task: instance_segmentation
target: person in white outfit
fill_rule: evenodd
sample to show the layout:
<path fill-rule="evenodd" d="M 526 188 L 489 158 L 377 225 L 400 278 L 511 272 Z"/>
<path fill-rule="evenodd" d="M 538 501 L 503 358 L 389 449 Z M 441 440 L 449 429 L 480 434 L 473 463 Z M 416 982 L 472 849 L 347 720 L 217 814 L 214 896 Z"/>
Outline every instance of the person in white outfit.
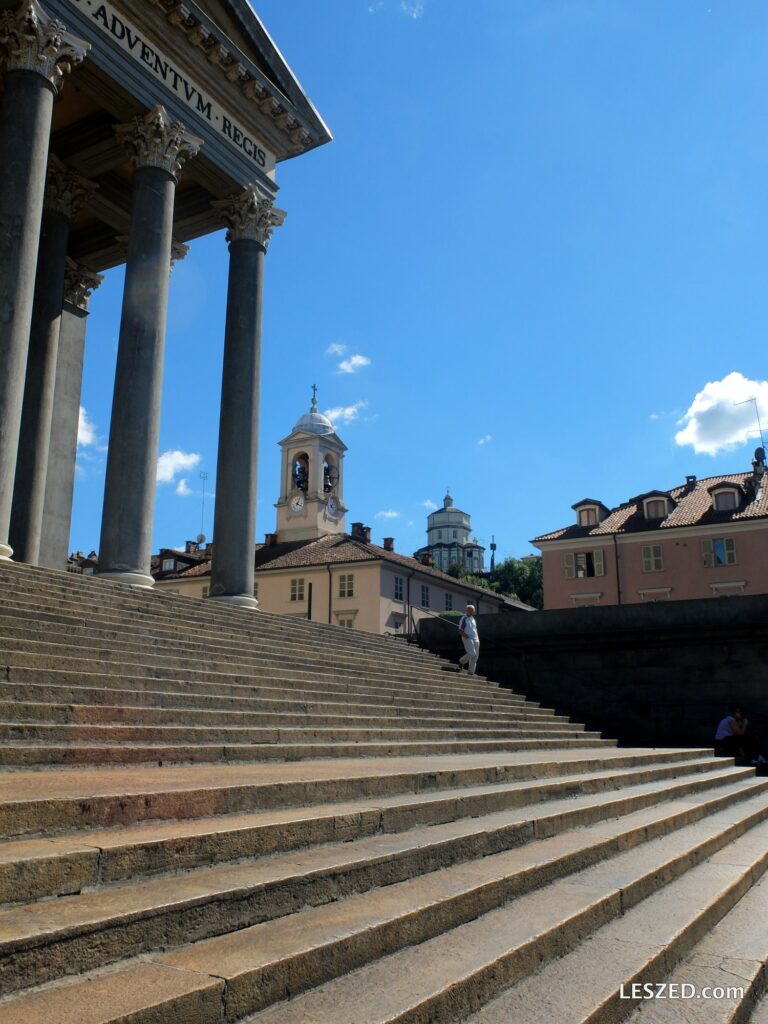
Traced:
<path fill-rule="evenodd" d="M 475 674 L 480 648 L 474 605 L 468 603 L 466 610 L 459 623 L 459 630 L 466 653 L 459 660 L 459 665 L 467 668 L 469 674 Z"/>

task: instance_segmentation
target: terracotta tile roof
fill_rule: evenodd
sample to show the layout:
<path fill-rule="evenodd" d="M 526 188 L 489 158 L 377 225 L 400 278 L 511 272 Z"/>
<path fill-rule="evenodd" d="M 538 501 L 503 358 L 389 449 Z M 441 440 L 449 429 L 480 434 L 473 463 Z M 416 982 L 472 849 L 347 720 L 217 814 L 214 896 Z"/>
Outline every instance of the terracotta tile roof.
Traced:
<path fill-rule="evenodd" d="M 411 557 L 387 550 L 375 544 L 359 541 L 347 534 L 325 536 L 319 539 L 288 542 L 269 545 L 257 544 L 255 550 L 255 566 L 257 573 L 272 570 L 297 569 L 319 565 L 382 561 L 390 563 L 407 570 L 413 570 L 454 587 L 505 603 L 512 601 L 490 590 L 471 585 L 440 571 L 424 565 Z M 203 577 L 210 575 L 211 567 L 210 560 L 189 568 L 163 574 L 163 580 Z"/>
<path fill-rule="evenodd" d="M 691 526 L 714 525 L 768 517 L 768 478 L 764 482 L 754 498 L 749 487 L 753 474 L 749 472 L 705 478 L 664 491 L 650 491 L 635 497 L 610 511 L 603 521 L 593 526 L 571 525 L 537 536 L 532 543 L 639 532 L 646 532 Z M 718 485 L 734 484 L 744 496 L 735 510 L 719 511 L 714 508 L 713 492 Z M 645 520 L 643 513 L 643 499 L 652 495 L 667 495 L 674 506 L 665 518 L 657 520 Z"/>

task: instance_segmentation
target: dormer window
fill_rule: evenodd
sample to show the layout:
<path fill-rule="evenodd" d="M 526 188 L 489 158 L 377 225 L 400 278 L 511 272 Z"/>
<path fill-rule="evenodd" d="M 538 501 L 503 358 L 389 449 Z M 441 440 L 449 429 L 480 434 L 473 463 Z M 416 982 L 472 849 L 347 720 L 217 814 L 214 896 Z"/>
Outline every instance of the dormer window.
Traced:
<path fill-rule="evenodd" d="M 597 525 L 598 521 L 598 511 L 596 507 L 592 506 L 588 506 L 580 509 L 578 512 L 578 522 L 579 526 L 590 526 Z"/>
<path fill-rule="evenodd" d="M 714 509 L 718 511 L 731 511 L 736 509 L 739 503 L 736 489 L 724 489 L 714 492 L 713 497 L 713 501 Z"/>
<path fill-rule="evenodd" d="M 162 564 L 161 571 L 173 571 L 175 568 L 175 559 L 171 558 L 167 558 L 162 560 Z"/>
<path fill-rule="evenodd" d="M 654 498 L 645 500 L 644 507 L 645 518 L 649 520 L 662 519 L 666 517 L 668 511 L 666 498 Z"/>

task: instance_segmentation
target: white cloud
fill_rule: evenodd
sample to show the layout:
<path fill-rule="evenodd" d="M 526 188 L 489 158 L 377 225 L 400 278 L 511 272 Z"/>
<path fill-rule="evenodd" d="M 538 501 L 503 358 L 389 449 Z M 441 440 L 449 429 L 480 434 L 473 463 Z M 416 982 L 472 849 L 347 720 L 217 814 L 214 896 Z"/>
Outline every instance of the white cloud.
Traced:
<path fill-rule="evenodd" d="M 361 354 L 353 354 L 348 359 L 342 360 L 339 364 L 339 373 L 352 374 L 364 367 L 370 365 L 371 361 L 370 358 Z"/>
<path fill-rule="evenodd" d="M 732 372 L 719 381 L 708 382 L 694 398 L 689 408 L 677 424 L 683 428 L 675 434 L 675 442 L 680 446 L 692 445 L 695 453 L 712 455 L 737 448 L 751 439 L 757 441 L 757 424 L 754 404 L 749 400 L 755 397 L 762 422 L 768 422 L 768 381 L 752 381 L 737 372 Z"/>
<path fill-rule="evenodd" d="M 659 413 L 654 412 L 650 414 L 649 419 L 652 421 L 657 421 L 661 418 Z"/>
<path fill-rule="evenodd" d="M 383 510 L 375 513 L 375 518 L 384 519 L 395 519 L 400 517 L 400 512 L 393 510 Z"/>
<path fill-rule="evenodd" d="M 424 9 L 423 3 L 419 2 L 406 2 L 402 0 L 400 7 L 401 11 L 411 18 L 415 20 L 419 19 L 423 15 Z"/>
<path fill-rule="evenodd" d="M 409 527 L 414 527 L 415 525 L 413 521 L 411 520 L 409 520 L 406 525 Z"/>
<path fill-rule="evenodd" d="M 175 477 L 178 473 L 192 469 L 200 463 L 201 455 L 194 453 L 187 453 L 177 450 L 172 450 L 163 453 L 159 456 L 157 466 L 157 481 L 163 483 L 173 482 Z"/>
<path fill-rule="evenodd" d="M 477 442 L 478 446 L 483 446 L 492 440 L 492 434 L 486 434 L 480 438 Z"/>
<path fill-rule="evenodd" d="M 344 354 L 347 349 L 346 345 L 338 343 L 331 343 L 327 348 L 325 352 L 326 355 L 340 356 Z"/>
<path fill-rule="evenodd" d="M 79 415 L 77 441 L 77 446 L 91 446 L 96 444 L 97 440 L 97 433 L 95 424 L 90 419 L 85 408 L 81 405 L 79 408 Z"/>
<path fill-rule="evenodd" d="M 191 496 L 194 492 L 189 488 L 187 478 L 180 478 L 177 485 L 176 490 L 176 494 L 183 496 Z"/>
<path fill-rule="evenodd" d="M 425 499 L 425 500 L 419 503 L 423 508 L 430 510 L 434 510 L 438 508 L 437 504 L 429 499 Z"/>
<path fill-rule="evenodd" d="M 361 409 L 365 408 L 368 404 L 364 399 L 347 406 L 334 407 L 324 411 L 324 415 L 336 426 L 340 424 L 347 424 L 357 420 Z"/>

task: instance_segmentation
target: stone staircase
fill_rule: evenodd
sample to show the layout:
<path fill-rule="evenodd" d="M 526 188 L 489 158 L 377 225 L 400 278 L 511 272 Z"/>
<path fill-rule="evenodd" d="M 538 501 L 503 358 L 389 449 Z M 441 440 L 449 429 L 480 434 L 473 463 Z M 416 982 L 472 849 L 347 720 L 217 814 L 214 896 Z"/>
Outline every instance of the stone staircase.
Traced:
<path fill-rule="evenodd" d="M 768 1002 L 761 1002 L 768 951 L 768 781 L 705 750 L 623 749 L 489 681 L 448 673 L 437 659 L 384 638 L 26 567 L 3 564 L 0 568 L 0 1024 L 449 1024 L 564 1024 L 768 1021 Z M 720 999 L 638 1000 L 631 986 L 656 983 L 725 989 Z"/>

